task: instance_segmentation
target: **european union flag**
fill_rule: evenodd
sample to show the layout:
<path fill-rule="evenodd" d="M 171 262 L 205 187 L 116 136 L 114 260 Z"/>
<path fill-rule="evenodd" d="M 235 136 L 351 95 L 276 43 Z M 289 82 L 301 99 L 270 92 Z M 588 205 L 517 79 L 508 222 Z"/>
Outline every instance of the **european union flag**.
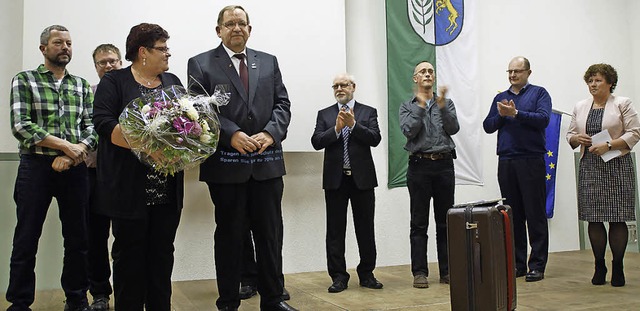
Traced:
<path fill-rule="evenodd" d="M 546 146 L 547 152 L 545 157 L 546 171 L 546 212 L 547 218 L 552 218 L 554 213 L 555 187 L 558 156 L 561 117 L 561 113 L 552 112 L 551 114 L 549 123 L 546 129 Z"/>

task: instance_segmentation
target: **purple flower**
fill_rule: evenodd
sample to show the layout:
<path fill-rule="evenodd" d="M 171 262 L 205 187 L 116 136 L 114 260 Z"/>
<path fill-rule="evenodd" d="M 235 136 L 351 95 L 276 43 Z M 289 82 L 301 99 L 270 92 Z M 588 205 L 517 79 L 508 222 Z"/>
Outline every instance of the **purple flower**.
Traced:
<path fill-rule="evenodd" d="M 196 136 L 200 136 L 201 135 L 203 130 L 202 129 L 201 125 L 197 122 L 193 122 L 194 125 L 190 133 Z"/>
<path fill-rule="evenodd" d="M 182 116 L 173 119 L 173 127 L 177 130 L 179 134 L 187 135 L 192 134 L 196 136 L 200 136 L 202 132 L 202 127 L 196 122 L 191 121 L 189 118 Z"/>
<path fill-rule="evenodd" d="M 153 105 L 156 109 L 161 110 L 165 108 L 165 104 L 162 102 L 154 102 Z"/>

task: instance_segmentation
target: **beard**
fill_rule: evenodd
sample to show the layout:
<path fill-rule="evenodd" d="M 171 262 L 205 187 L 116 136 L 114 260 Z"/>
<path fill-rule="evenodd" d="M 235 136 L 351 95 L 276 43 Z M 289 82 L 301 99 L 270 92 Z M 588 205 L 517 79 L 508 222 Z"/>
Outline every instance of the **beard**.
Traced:
<path fill-rule="evenodd" d="M 47 55 L 46 57 L 49 62 L 54 65 L 60 67 L 64 67 L 69 63 L 71 59 L 71 55 L 69 54 L 60 54 L 53 56 Z"/>

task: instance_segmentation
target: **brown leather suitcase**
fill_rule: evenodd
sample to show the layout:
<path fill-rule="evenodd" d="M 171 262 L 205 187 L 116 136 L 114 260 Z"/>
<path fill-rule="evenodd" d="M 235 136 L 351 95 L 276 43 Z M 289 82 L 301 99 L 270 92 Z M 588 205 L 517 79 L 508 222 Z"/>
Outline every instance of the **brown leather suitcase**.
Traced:
<path fill-rule="evenodd" d="M 513 228 L 510 221 L 512 215 L 511 208 L 506 205 L 501 205 L 501 199 L 496 200 L 471 202 L 457 205 L 448 211 L 447 219 L 448 227 L 448 242 L 450 281 L 450 291 L 451 307 L 453 311 L 515 310 L 517 304 L 515 272 L 515 259 L 513 239 Z"/>

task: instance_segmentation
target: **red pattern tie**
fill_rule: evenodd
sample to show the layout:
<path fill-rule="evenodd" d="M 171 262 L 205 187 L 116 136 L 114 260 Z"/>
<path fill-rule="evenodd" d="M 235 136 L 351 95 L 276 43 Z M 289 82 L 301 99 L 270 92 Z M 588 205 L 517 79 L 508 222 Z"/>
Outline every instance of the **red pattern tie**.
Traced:
<path fill-rule="evenodd" d="M 234 57 L 239 59 L 240 60 L 239 71 L 239 75 L 242 82 L 247 93 L 248 95 L 249 85 L 248 69 L 244 61 L 245 55 L 240 53 L 238 54 L 234 54 Z"/>

